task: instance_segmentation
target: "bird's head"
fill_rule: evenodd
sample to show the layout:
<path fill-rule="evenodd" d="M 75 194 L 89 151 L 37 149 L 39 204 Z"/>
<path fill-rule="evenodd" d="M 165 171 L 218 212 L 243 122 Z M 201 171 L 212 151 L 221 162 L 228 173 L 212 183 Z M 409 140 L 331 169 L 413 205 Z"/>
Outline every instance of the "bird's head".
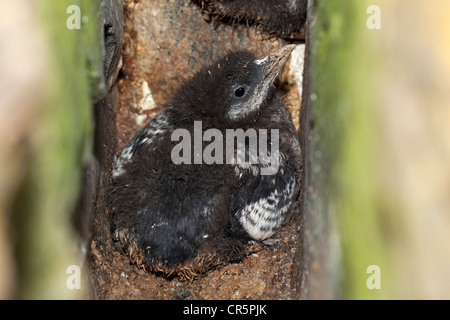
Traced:
<path fill-rule="evenodd" d="M 248 51 L 231 52 L 210 66 L 204 67 L 192 78 L 184 84 L 177 94 L 178 101 L 187 108 L 193 117 L 210 118 L 227 123 L 239 123 L 252 121 L 262 108 L 276 77 L 288 59 L 295 45 L 288 45 L 265 57 L 258 58 Z"/>

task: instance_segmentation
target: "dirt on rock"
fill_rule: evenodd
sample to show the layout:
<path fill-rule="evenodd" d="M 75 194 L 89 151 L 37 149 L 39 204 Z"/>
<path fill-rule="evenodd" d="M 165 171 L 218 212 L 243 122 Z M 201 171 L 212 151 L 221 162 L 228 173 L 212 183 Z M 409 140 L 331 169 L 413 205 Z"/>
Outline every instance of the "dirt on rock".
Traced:
<path fill-rule="evenodd" d="M 172 279 L 166 279 L 147 272 L 130 263 L 128 257 L 119 251 L 113 250 L 105 253 L 105 247 L 98 247 L 98 241 L 91 242 L 92 274 L 95 278 L 95 296 L 99 299 L 156 299 L 161 300 L 184 299 L 249 299 L 253 300 L 264 299 L 296 299 L 295 287 L 292 282 L 294 257 L 297 252 L 299 228 L 297 220 L 290 225 L 285 227 L 265 244 L 260 251 L 247 257 L 240 263 L 233 263 L 206 273 L 202 278 L 191 282 L 179 281 L 176 277 Z"/>

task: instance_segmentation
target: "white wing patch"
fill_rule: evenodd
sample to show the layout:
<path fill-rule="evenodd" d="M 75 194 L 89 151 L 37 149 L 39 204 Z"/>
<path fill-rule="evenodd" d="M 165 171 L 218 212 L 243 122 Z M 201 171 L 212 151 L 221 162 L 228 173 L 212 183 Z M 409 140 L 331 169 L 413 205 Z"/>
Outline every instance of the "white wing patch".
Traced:
<path fill-rule="evenodd" d="M 155 141 L 161 138 L 163 134 L 172 128 L 169 121 L 170 116 L 168 112 L 163 111 L 154 118 L 153 118 L 151 122 L 132 138 L 119 156 L 115 158 L 113 165 L 112 176 L 115 178 L 125 173 L 124 166 L 125 164 L 130 162 L 132 158 L 135 153 L 137 147 L 139 147 L 152 144 Z"/>
<path fill-rule="evenodd" d="M 123 166 L 126 162 L 127 164 L 131 159 L 134 153 L 134 148 L 131 144 L 130 146 L 128 146 L 124 149 L 119 157 L 115 157 L 115 161 L 114 161 L 112 173 L 113 177 L 117 177 L 125 173 L 125 169 L 124 171 Z"/>
<path fill-rule="evenodd" d="M 298 4 L 298 0 L 287 0 L 287 6 L 290 11 L 293 12 L 297 9 Z"/>
<path fill-rule="evenodd" d="M 241 211 L 239 221 L 246 232 L 255 240 L 264 240 L 273 235 L 276 230 L 280 227 L 291 204 L 294 191 L 295 182 L 295 178 L 291 177 L 286 185 L 285 189 L 280 191 L 276 189 L 268 196 L 246 206 Z M 279 206 L 280 200 L 283 204 L 280 208 Z"/>

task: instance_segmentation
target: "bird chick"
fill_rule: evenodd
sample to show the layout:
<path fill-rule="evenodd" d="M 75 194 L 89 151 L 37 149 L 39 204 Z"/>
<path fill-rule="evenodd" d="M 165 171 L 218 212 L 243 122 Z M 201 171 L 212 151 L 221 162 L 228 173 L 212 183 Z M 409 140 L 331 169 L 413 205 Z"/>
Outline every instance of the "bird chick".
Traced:
<path fill-rule="evenodd" d="M 300 32 L 305 23 L 307 8 L 307 0 L 196 0 L 206 12 L 211 13 L 216 19 L 223 20 L 230 20 L 233 22 L 244 22 L 248 24 L 255 24 L 271 35 L 287 39 L 292 39 L 301 38 Z"/>
<path fill-rule="evenodd" d="M 292 120 L 273 84 L 295 45 L 289 45 L 268 56 L 259 59 L 247 51 L 232 52 L 212 65 L 203 68 L 176 91 L 165 109 L 134 135 L 113 164 L 112 181 L 107 197 L 113 237 L 128 253 L 132 261 L 148 270 L 167 277 L 176 276 L 182 281 L 197 278 L 210 269 L 227 263 L 240 261 L 252 248 L 250 240 L 260 241 L 272 236 L 291 212 L 299 192 L 300 148 Z"/>

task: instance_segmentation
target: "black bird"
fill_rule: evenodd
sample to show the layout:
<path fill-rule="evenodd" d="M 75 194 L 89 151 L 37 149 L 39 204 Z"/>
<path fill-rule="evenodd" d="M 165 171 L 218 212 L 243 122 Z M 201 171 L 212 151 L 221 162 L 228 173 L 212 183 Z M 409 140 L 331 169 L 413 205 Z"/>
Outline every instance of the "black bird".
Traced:
<path fill-rule="evenodd" d="M 248 24 L 255 24 L 261 27 L 263 30 L 271 35 L 283 38 L 301 38 L 299 34 L 305 23 L 307 8 L 307 0 L 194 0 L 200 4 L 205 11 L 211 14 L 216 18 L 220 20 L 230 20 L 233 22 L 244 22 Z"/>
<path fill-rule="evenodd" d="M 253 240 L 263 240 L 272 236 L 291 212 L 299 192 L 300 148 L 291 118 L 273 84 L 276 77 L 295 46 L 289 45 L 268 56 L 258 59 L 252 53 L 245 51 L 233 52 L 208 67 L 204 67 L 177 90 L 164 110 L 136 133 L 113 164 L 112 184 L 107 196 L 113 237 L 129 254 L 132 261 L 149 270 L 166 276 L 177 275 L 179 279 L 193 279 L 210 269 L 229 262 L 240 261 L 251 249 Z M 240 129 L 249 135 L 239 143 L 236 138 L 233 148 L 228 145 L 227 132 Z M 209 154 L 218 158 L 213 162 L 205 158 L 198 162 L 200 154 L 207 155 L 207 148 L 213 143 L 222 144 L 222 162 L 219 147 Z M 259 142 L 258 149 L 277 162 L 263 161 L 263 157 L 251 152 L 254 141 Z M 187 141 L 185 149 L 180 150 L 181 138 L 176 132 L 181 132 L 191 136 L 193 141 Z M 236 159 L 244 153 L 246 157 L 241 163 Z M 251 132 L 257 133 L 257 140 L 252 140 Z M 203 136 L 197 136 L 200 123 Z M 207 137 L 207 132 L 214 133 L 214 137 Z M 174 155 L 185 160 L 182 164 Z"/>

